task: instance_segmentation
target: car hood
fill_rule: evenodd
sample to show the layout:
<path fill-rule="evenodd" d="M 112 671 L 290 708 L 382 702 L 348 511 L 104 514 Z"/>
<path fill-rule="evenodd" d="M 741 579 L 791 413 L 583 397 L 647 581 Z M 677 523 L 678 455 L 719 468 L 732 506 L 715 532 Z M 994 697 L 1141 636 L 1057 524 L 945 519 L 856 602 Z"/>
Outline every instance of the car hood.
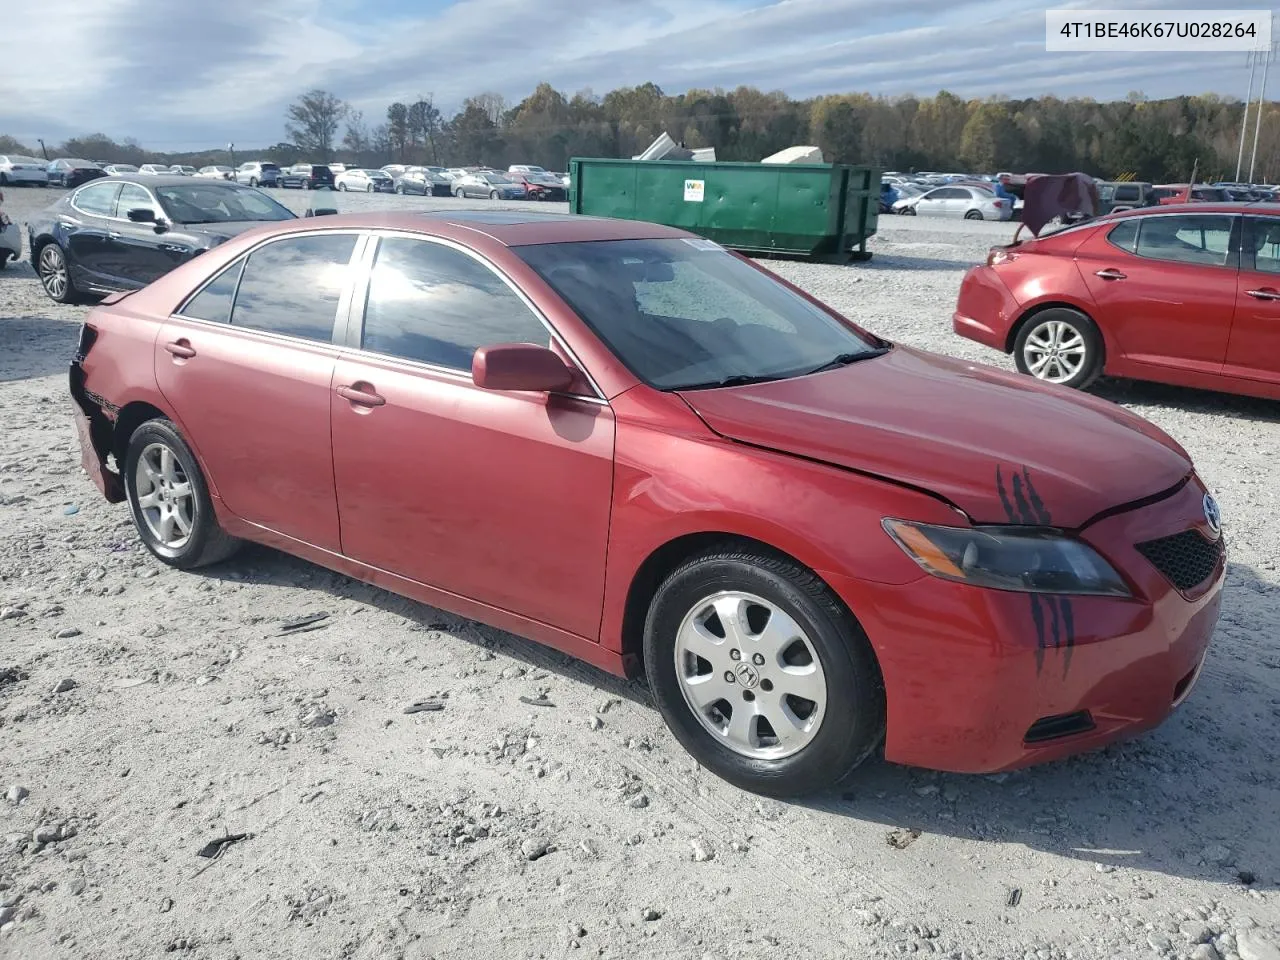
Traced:
<path fill-rule="evenodd" d="M 975 523 L 1036 524 L 1078 529 L 1101 512 L 1170 490 L 1188 476 L 1193 467 L 1184 449 L 1155 426 L 1109 402 L 1015 374 L 896 346 L 889 353 L 819 374 L 746 386 L 681 392 L 681 396 L 715 432 L 727 438 L 843 467 L 931 492 L 957 506 Z"/>

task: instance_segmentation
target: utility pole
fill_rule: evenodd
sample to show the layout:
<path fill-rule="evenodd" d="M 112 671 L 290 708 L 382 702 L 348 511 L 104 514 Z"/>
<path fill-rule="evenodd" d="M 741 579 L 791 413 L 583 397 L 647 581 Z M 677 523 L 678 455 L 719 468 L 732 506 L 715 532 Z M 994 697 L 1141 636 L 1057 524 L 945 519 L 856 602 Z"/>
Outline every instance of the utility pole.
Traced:
<path fill-rule="evenodd" d="M 1255 131 L 1251 156 L 1249 179 L 1251 185 L 1254 181 L 1254 172 L 1261 121 L 1265 105 L 1265 93 L 1267 81 L 1268 69 L 1270 62 L 1275 59 L 1277 44 L 1274 43 L 1263 52 L 1263 70 L 1255 120 Z"/>
<path fill-rule="evenodd" d="M 1254 79 L 1257 63 L 1257 59 L 1252 50 L 1247 57 L 1250 63 L 1250 73 L 1248 91 L 1245 103 L 1239 145 L 1237 165 L 1234 182 L 1239 183 L 1241 174 L 1243 157 L 1243 148 L 1247 133 L 1248 112 L 1252 100 Z"/>
<path fill-rule="evenodd" d="M 40 145 L 43 156 L 46 161 L 49 160 L 48 154 L 43 140 L 38 138 L 38 142 Z"/>

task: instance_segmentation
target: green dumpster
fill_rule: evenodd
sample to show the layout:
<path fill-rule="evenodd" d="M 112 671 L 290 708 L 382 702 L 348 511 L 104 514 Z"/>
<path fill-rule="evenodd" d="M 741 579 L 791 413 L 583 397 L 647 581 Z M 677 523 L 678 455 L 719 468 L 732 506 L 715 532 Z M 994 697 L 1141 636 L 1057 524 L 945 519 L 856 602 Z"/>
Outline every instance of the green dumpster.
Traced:
<path fill-rule="evenodd" d="M 865 241 L 877 231 L 881 172 L 871 167 L 823 164 L 803 165 L 727 162 L 651 161 L 575 158 L 570 161 L 570 209 L 575 214 L 648 221 L 685 229 L 741 252 L 775 254 L 838 261 L 869 258 Z"/>

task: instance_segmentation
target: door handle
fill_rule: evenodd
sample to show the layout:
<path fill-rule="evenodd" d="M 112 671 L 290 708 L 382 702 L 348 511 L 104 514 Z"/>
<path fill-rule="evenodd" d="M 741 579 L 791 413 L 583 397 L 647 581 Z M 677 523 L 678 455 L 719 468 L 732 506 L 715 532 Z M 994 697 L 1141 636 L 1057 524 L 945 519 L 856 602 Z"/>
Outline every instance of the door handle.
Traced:
<path fill-rule="evenodd" d="M 370 389 L 366 391 L 353 386 L 344 385 L 337 388 L 337 393 L 352 404 L 367 407 L 377 407 L 385 404 L 385 398 Z"/>
<path fill-rule="evenodd" d="M 180 340 L 173 342 L 169 342 L 165 344 L 165 349 L 176 358 L 185 359 L 189 359 L 195 357 L 198 352 L 185 340 Z"/>
<path fill-rule="evenodd" d="M 1112 269 L 1104 269 L 1095 272 L 1095 276 L 1107 280 L 1119 280 L 1126 279 L 1127 275 L 1118 270 Z"/>
<path fill-rule="evenodd" d="M 121 239 L 122 235 L 120 232 L 112 230 L 108 232 L 108 237 L 111 239 Z"/>
<path fill-rule="evenodd" d="M 1259 300 L 1280 300 L 1280 292 L 1270 288 L 1263 288 L 1259 289 L 1246 291 L 1246 295 Z"/>

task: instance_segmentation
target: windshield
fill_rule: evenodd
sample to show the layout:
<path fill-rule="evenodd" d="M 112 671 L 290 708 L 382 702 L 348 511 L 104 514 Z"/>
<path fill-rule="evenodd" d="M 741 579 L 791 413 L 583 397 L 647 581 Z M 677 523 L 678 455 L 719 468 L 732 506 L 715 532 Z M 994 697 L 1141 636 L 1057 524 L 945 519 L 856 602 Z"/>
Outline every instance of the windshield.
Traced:
<path fill-rule="evenodd" d="M 556 290 L 634 374 L 657 389 L 672 390 L 727 385 L 731 383 L 791 377 L 877 353 L 881 346 L 712 242 L 695 239 L 666 239 L 580 242 L 518 246 L 512 250 Z"/>
<path fill-rule="evenodd" d="M 155 191 L 168 216 L 175 222 L 189 224 L 254 221 L 281 221 L 295 218 L 293 213 L 264 193 L 251 188 L 215 183 L 205 184 L 198 183 L 158 187 Z"/>
<path fill-rule="evenodd" d="M 500 184 L 513 182 L 506 176 L 495 174 L 482 174 L 481 177 L 491 184 Z"/>

